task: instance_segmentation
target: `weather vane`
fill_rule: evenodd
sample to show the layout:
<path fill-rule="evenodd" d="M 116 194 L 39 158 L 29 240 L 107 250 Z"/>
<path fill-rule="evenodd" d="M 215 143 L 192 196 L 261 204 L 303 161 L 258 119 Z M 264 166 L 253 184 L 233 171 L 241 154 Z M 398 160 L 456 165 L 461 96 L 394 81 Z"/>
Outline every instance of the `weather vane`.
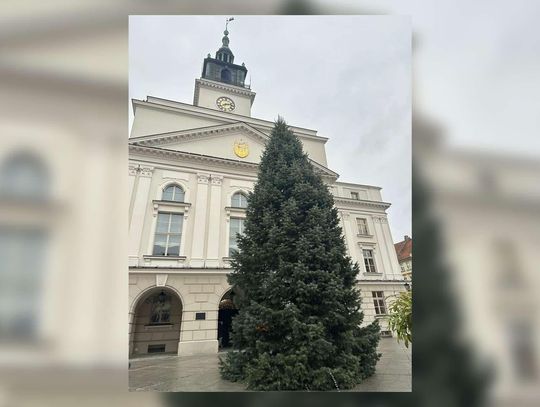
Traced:
<path fill-rule="evenodd" d="M 225 30 L 227 31 L 228 25 L 228 23 L 234 20 L 234 17 L 229 17 L 231 18 L 226 19 L 226 26 Z"/>

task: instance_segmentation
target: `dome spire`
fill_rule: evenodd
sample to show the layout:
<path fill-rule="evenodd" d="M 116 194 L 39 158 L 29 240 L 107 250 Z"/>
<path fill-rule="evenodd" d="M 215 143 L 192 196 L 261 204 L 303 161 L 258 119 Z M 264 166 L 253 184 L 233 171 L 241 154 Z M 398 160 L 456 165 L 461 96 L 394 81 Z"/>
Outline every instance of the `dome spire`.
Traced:
<path fill-rule="evenodd" d="M 224 32 L 224 36 L 222 39 L 222 46 L 224 47 L 228 47 L 229 42 L 228 33 L 229 35 L 228 28 L 228 23 L 234 20 L 234 17 L 231 17 L 226 19 L 226 24 Z"/>

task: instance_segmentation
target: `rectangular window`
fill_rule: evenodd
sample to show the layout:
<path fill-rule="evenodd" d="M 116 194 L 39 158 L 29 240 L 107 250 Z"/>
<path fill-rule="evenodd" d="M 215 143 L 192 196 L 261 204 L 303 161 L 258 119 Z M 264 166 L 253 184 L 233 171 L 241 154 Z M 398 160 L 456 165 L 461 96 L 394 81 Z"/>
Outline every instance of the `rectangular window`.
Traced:
<path fill-rule="evenodd" d="M 357 192 L 351 192 L 351 198 L 357 200 L 359 200 L 359 193 Z"/>
<path fill-rule="evenodd" d="M 373 251 L 372 249 L 363 249 L 363 255 L 364 259 L 365 269 L 367 273 L 377 273 L 374 260 Z"/>
<path fill-rule="evenodd" d="M 386 315 L 386 308 L 384 296 L 384 292 L 382 291 L 373 291 L 372 294 L 375 311 L 376 315 Z"/>
<path fill-rule="evenodd" d="M 237 234 L 243 235 L 244 231 L 244 218 L 232 218 L 231 216 L 230 221 L 229 246 L 229 257 L 234 253 L 232 252 L 238 251 Z"/>
<path fill-rule="evenodd" d="M 147 352 L 148 353 L 161 353 L 165 352 L 166 345 L 164 344 L 159 344 L 155 345 L 148 345 Z"/>
<path fill-rule="evenodd" d="M 196 313 L 195 316 L 195 320 L 203 320 L 207 319 L 204 317 L 206 317 L 206 313 L 202 312 L 203 313 Z"/>
<path fill-rule="evenodd" d="M 160 212 L 158 214 L 153 251 L 153 255 L 166 256 L 179 256 L 179 251 L 181 238 L 183 219 L 183 214 L 166 213 Z"/>
<path fill-rule="evenodd" d="M 357 218 L 358 233 L 361 235 L 369 235 L 367 224 L 367 219 L 363 218 Z"/>

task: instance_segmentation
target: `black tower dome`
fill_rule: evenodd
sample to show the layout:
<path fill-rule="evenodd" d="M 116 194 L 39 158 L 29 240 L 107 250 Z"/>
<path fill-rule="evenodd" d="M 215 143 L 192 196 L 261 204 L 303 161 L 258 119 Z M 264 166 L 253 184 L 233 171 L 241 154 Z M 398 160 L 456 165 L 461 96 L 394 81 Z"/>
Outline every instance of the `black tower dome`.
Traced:
<path fill-rule="evenodd" d="M 228 30 L 226 28 L 222 40 L 222 46 L 216 53 L 215 58 L 211 58 L 210 53 L 206 59 L 205 57 L 202 74 L 202 78 L 242 87 L 247 87 L 245 84 L 245 80 L 247 72 L 247 68 L 243 65 L 238 65 L 234 64 L 234 55 L 229 46 Z"/>

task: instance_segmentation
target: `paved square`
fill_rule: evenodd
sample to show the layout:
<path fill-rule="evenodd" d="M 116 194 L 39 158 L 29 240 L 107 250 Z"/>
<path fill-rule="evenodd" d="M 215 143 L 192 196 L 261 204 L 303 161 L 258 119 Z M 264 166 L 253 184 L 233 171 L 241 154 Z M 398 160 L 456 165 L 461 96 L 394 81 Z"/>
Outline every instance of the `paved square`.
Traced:
<path fill-rule="evenodd" d="M 241 383 L 233 383 L 222 379 L 219 372 L 219 364 L 218 355 L 212 355 L 176 356 L 177 355 L 148 357 L 131 360 L 131 367 L 129 371 L 129 390 L 134 391 L 160 391 L 164 392 L 203 391 L 229 392 L 246 391 Z M 356 387 L 351 391 L 370 391 L 407 392 L 411 391 L 411 349 L 407 349 L 393 338 L 382 338 L 379 347 L 379 352 L 383 354 L 378 363 L 376 374 Z"/>

